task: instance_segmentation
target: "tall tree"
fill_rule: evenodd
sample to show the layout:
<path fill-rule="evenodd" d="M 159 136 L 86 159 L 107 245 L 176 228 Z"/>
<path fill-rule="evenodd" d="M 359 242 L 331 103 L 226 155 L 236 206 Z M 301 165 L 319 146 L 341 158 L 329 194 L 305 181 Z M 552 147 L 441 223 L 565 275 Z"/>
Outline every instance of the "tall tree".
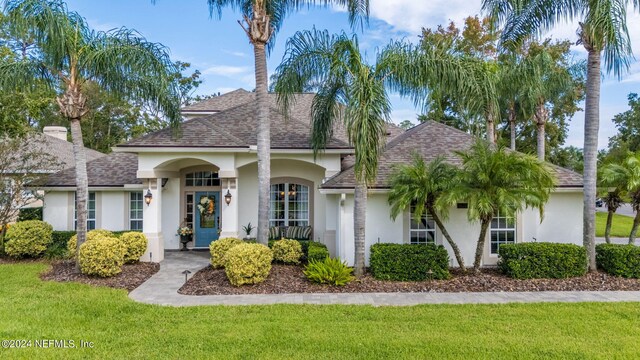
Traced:
<path fill-rule="evenodd" d="M 626 151 L 636 152 L 636 151 L 640 150 L 640 132 L 637 130 L 640 129 L 640 97 L 635 93 L 630 93 L 628 96 L 628 102 L 630 109 L 614 116 L 613 121 L 618 131 L 616 135 L 610 138 L 609 143 L 609 149 L 611 150 L 622 149 L 626 154 Z"/>
<path fill-rule="evenodd" d="M 440 206 L 452 206 L 459 202 L 465 202 L 469 205 L 467 213 L 470 221 L 480 222 L 480 232 L 475 253 L 474 266 L 474 271 L 479 273 L 487 231 L 494 217 L 500 214 L 511 214 L 516 213 L 527 207 L 538 208 L 542 219 L 544 207 L 555 184 L 555 179 L 545 164 L 531 156 L 507 151 L 502 147 L 492 146 L 484 141 L 478 140 L 469 151 L 457 153 L 462 162 L 462 167 L 458 175 L 458 180 L 455 185 L 440 198 Z"/>
<path fill-rule="evenodd" d="M 573 64 L 569 63 L 567 56 L 569 49 L 567 42 L 557 44 L 554 48 L 548 40 L 541 44 L 535 43 L 528 47 L 527 52 L 521 64 L 522 71 L 519 72 L 520 77 L 527 80 L 521 91 L 521 101 L 524 105 L 525 114 L 534 120 L 537 132 L 536 141 L 536 152 L 539 160 L 546 161 L 546 127 L 551 115 L 549 105 L 558 102 L 563 105 L 562 99 L 571 99 L 570 103 L 575 103 L 580 97 L 582 86 L 582 73 L 585 65 L 581 62 Z M 559 45 L 564 45 L 565 49 L 558 49 Z"/>
<path fill-rule="evenodd" d="M 266 61 L 267 51 L 275 44 L 275 36 L 280 29 L 286 16 L 301 9 L 316 5 L 324 5 L 335 4 L 346 8 L 349 15 L 349 20 L 352 26 L 369 16 L 369 0 L 207 0 L 211 14 L 221 17 L 223 7 L 229 7 L 241 11 L 243 20 L 239 22 L 248 37 L 254 51 L 257 112 L 258 125 L 257 144 L 258 170 L 258 214 L 257 241 L 266 245 L 268 241 L 269 220 L 270 168 L 270 131 L 267 65 Z"/>
<path fill-rule="evenodd" d="M 62 116 L 70 120 L 76 176 L 78 250 L 86 238 L 86 226 L 88 187 L 85 152 L 81 126 L 82 119 L 89 111 L 84 85 L 91 80 L 106 91 L 125 97 L 133 97 L 155 103 L 174 124 L 179 124 L 180 119 L 178 87 L 170 76 L 177 71 L 164 46 L 146 41 L 135 31 L 123 28 L 106 32 L 91 30 L 84 19 L 77 13 L 69 11 L 65 3 L 58 0 L 7 0 L 3 11 L 7 16 L 9 28 L 18 33 L 29 32 L 33 39 L 34 49 L 21 58 L 0 65 L 0 89 L 20 89 L 24 91 L 32 90 L 35 83 L 44 83 L 56 91 L 56 100 Z"/>
<path fill-rule="evenodd" d="M 438 202 L 439 198 L 450 189 L 455 186 L 457 172 L 454 166 L 446 163 L 444 157 L 439 157 L 427 164 L 423 158 L 416 153 L 411 164 L 403 164 L 394 169 L 389 182 L 391 189 L 388 196 L 388 201 L 391 206 L 391 216 L 394 220 L 403 212 L 415 205 L 414 213 L 415 221 L 420 222 L 425 212 L 432 218 L 453 250 L 456 260 L 461 270 L 466 273 L 464 261 L 459 248 L 445 227 L 443 221 L 447 219 L 450 207 Z"/>
<path fill-rule="evenodd" d="M 601 80 L 601 63 L 603 52 L 606 72 L 612 72 L 619 77 L 628 68 L 631 49 L 626 20 L 628 7 L 632 3 L 637 11 L 640 6 L 640 0 L 566 0 L 562 1 L 550 0 L 483 0 L 483 9 L 489 12 L 496 21 L 504 25 L 501 42 L 508 48 L 517 47 L 525 39 L 535 34 L 539 35 L 547 32 L 560 21 L 570 20 L 579 20 L 578 43 L 583 45 L 588 53 L 587 64 L 585 112 L 583 234 L 583 243 L 587 250 L 590 271 L 596 271 L 595 250 L 595 203 L 597 183 L 597 155 L 599 120 L 599 107 Z"/>
<path fill-rule="evenodd" d="M 422 99 L 427 89 L 437 84 L 447 90 L 458 87 L 461 94 L 482 94 L 483 88 L 474 76 L 474 63 L 469 64 L 439 51 L 429 52 L 422 48 L 402 43 L 393 43 L 379 53 L 375 64 L 368 64 L 361 54 L 356 36 L 350 37 L 344 33 L 332 36 L 326 31 L 311 30 L 296 33 L 287 43 L 287 48 L 282 64 L 278 67 L 274 76 L 276 90 L 281 107 L 287 112 L 295 98 L 295 94 L 305 90 L 318 90 L 312 105 L 312 145 L 316 155 L 323 149 L 331 138 L 335 124 L 342 120 L 347 130 L 348 139 L 355 151 L 355 173 L 356 181 L 354 206 L 355 274 L 363 274 L 365 262 L 365 230 L 367 187 L 375 181 L 377 175 L 378 159 L 385 142 L 385 122 L 389 119 L 391 108 L 387 90 L 395 90 L 418 101 Z"/>

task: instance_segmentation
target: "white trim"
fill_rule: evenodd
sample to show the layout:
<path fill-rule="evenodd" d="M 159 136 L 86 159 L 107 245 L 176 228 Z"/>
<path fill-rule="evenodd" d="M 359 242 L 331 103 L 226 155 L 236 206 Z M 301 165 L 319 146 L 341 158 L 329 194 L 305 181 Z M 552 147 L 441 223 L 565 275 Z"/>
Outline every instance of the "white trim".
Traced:
<path fill-rule="evenodd" d="M 319 188 L 319 192 L 322 194 L 354 194 L 354 188 Z M 583 188 L 557 188 L 551 193 L 568 193 L 583 192 Z M 387 188 L 378 188 L 374 189 L 369 189 L 368 192 L 370 194 L 382 194 L 387 193 L 391 190 Z"/>
<path fill-rule="evenodd" d="M 250 146 L 230 148 L 188 147 L 112 147 L 112 152 L 127 153 L 182 153 L 199 154 L 222 153 L 254 153 L 257 151 L 250 148 L 256 145 L 250 145 Z M 271 154 L 313 154 L 313 149 L 283 149 L 271 148 Z M 341 149 L 327 149 L 322 151 L 322 153 L 333 154 L 351 154 L 355 152 L 352 148 L 345 148 Z"/>
<path fill-rule="evenodd" d="M 94 192 L 118 192 L 134 190 L 147 189 L 141 184 L 128 184 L 123 186 L 105 187 L 89 187 L 88 190 Z M 44 190 L 51 192 L 53 191 L 62 192 L 74 192 L 78 189 L 74 186 L 72 187 L 42 187 L 35 188 L 33 189 Z"/>

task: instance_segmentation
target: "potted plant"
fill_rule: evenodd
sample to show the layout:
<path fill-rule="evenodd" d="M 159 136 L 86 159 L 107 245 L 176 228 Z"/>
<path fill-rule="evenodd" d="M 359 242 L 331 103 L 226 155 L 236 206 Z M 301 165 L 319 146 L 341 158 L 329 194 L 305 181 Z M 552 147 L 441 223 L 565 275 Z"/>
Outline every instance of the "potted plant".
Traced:
<path fill-rule="evenodd" d="M 251 233 L 254 228 L 250 222 L 245 226 L 242 226 L 243 229 L 246 235 L 244 239 L 247 240 L 251 238 Z"/>
<path fill-rule="evenodd" d="M 190 226 L 182 225 L 178 228 L 177 233 L 180 237 L 180 242 L 181 242 L 183 246 L 181 250 L 182 251 L 187 251 L 187 243 L 191 242 L 193 237 L 193 230 Z"/>

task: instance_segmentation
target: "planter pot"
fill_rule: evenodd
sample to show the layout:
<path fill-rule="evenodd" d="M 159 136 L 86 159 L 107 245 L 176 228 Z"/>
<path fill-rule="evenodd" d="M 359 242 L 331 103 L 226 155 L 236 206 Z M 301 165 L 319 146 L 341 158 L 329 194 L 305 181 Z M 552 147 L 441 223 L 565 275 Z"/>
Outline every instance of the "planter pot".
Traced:
<path fill-rule="evenodd" d="M 181 235 L 180 238 L 180 242 L 181 242 L 183 246 L 181 250 L 182 251 L 188 251 L 187 244 L 188 243 L 192 241 L 192 239 L 193 235 Z"/>

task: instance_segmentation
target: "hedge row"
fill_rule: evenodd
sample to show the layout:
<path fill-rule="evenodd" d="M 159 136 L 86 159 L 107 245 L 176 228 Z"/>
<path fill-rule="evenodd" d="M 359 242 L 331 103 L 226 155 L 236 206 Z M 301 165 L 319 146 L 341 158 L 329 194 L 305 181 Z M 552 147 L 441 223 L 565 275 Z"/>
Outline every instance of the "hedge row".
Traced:
<path fill-rule="evenodd" d="M 499 255 L 500 259 L 498 265 L 499 269 L 505 274 L 510 277 L 518 279 L 551 278 L 565 278 L 583 276 L 587 270 L 587 266 L 586 251 L 584 247 L 572 244 L 566 244 L 541 242 L 534 243 L 502 244 L 499 249 Z"/>
<path fill-rule="evenodd" d="M 449 258 L 447 250 L 441 245 L 437 246 L 432 244 L 424 245 L 398 244 L 386 244 L 384 243 L 371 245 L 370 270 L 372 274 L 376 279 L 385 280 L 408 281 L 419 281 L 437 279 L 448 279 L 450 275 L 449 272 Z"/>
<path fill-rule="evenodd" d="M 596 260 L 598 268 L 599 268 L 611 275 L 627 278 L 640 278 L 640 247 L 633 245 L 603 244 L 596 245 Z"/>

